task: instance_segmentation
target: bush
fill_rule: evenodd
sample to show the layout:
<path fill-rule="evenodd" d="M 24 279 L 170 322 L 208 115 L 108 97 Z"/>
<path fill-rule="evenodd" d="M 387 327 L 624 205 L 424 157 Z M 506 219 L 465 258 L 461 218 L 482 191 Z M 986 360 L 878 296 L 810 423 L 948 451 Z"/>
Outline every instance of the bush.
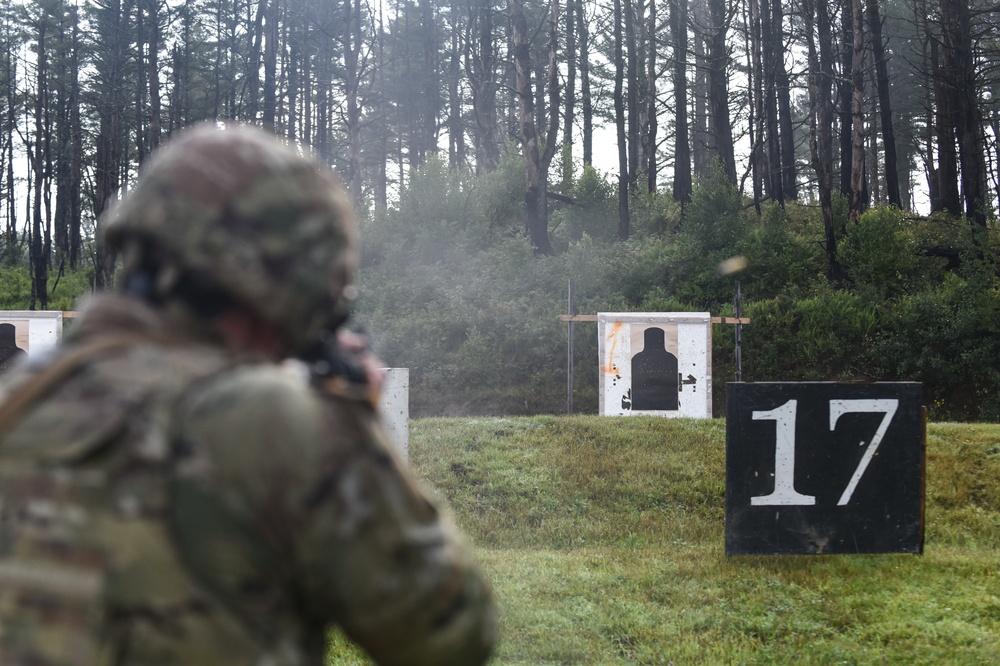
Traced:
<path fill-rule="evenodd" d="M 584 236 L 603 241 L 614 241 L 617 235 L 617 197 L 614 187 L 590 165 L 586 165 L 580 177 L 575 183 L 571 192 L 575 204 L 559 207 L 551 206 L 553 210 L 550 216 L 550 228 L 554 237 L 554 245 L 566 249 L 571 243 L 580 241 Z M 523 188 L 523 177 L 519 185 Z"/>
<path fill-rule="evenodd" d="M 886 312 L 885 321 L 870 350 L 870 363 L 880 378 L 923 382 L 925 387 L 925 403 L 929 406 L 931 417 L 936 420 L 1000 420 L 1000 311 L 1000 288 L 995 273 L 965 278 L 952 274 L 947 275 L 939 287 L 904 297 Z"/>
<path fill-rule="evenodd" d="M 690 304 L 694 310 L 716 311 L 721 304 L 731 302 L 733 295 L 733 281 L 731 277 L 720 277 L 716 271 L 719 263 L 741 253 L 750 227 L 740 194 L 726 178 L 720 167 L 716 168 L 710 177 L 697 184 L 669 253 L 668 290 L 678 298 Z"/>
<path fill-rule="evenodd" d="M 940 277 L 941 261 L 919 256 L 913 230 L 907 227 L 904 213 L 898 209 L 887 207 L 879 207 L 868 210 L 859 217 L 857 223 L 849 226 L 847 236 L 838 244 L 838 259 L 856 290 L 866 297 L 879 300 L 898 298 L 907 293 L 922 289 L 933 282 L 935 277 Z"/>
<path fill-rule="evenodd" d="M 805 223 L 796 224 L 785 208 L 775 203 L 764 206 L 758 223 L 749 232 L 738 252 L 747 258 L 747 269 L 737 277 L 742 281 L 745 298 L 749 300 L 772 298 L 781 294 L 790 296 L 808 293 L 822 283 L 826 260 L 822 248 L 823 231 L 822 225 L 813 214 L 804 214 Z"/>
<path fill-rule="evenodd" d="M 50 270 L 47 283 L 48 297 L 47 309 L 55 311 L 75 310 L 81 298 L 90 294 L 94 271 L 89 266 L 74 270 L 66 269 L 61 277 L 55 270 Z M 28 310 L 31 303 L 32 284 L 27 263 L 19 265 L 0 267 L 0 310 Z"/>
<path fill-rule="evenodd" d="M 745 311 L 752 323 L 744 329 L 743 346 L 744 381 L 796 381 L 865 379 L 869 376 L 860 366 L 878 319 L 877 308 L 859 295 L 847 291 L 827 289 L 811 297 L 797 300 L 781 296 L 748 304 Z"/>

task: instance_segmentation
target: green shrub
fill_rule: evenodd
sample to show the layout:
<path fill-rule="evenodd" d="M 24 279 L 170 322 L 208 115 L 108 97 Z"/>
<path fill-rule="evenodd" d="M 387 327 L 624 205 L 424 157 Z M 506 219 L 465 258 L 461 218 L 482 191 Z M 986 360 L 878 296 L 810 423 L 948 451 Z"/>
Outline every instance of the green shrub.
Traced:
<path fill-rule="evenodd" d="M 581 240 L 584 236 L 605 241 L 613 241 L 617 235 L 617 197 L 614 187 L 590 165 L 586 165 L 580 177 L 575 183 L 570 193 L 576 204 L 557 207 L 550 202 L 553 209 L 550 218 L 550 228 L 554 237 L 559 240 L 558 246 L 565 248 L 571 243 Z M 521 185 L 523 189 L 523 175 Z"/>
<path fill-rule="evenodd" d="M 57 311 L 72 310 L 76 308 L 81 298 L 90 293 L 93 277 L 93 269 L 87 266 L 76 270 L 66 269 L 61 277 L 55 270 L 50 270 L 47 283 L 48 297 L 47 309 Z M 32 288 L 28 265 L 0 266 L 0 310 L 28 310 L 31 303 L 31 294 Z M 36 309 L 41 305 L 36 302 Z"/>
<path fill-rule="evenodd" d="M 841 290 L 825 290 L 811 297 L 797 300 L 781 297 L 749 303 L 745 314 L 751 318 L 751 324 L 744 329 L 743 344 L 744 381 L 794 381 L 864 379 L 867 373 L 859 366 L 878 320 L 876 307 L 857 294 Z"/>
<path fill-rule="evenodd" d="M 30 302 L 31 294 L 31 282 L 27 264 L 8 267 L 0 267 L 0 309 L 7 310 L 27 310 Z"/>
<path fill-rule="evenodd" d="M 787 210 L 776 203 L 764 205 L 759 221 L 749 232 L 738 252 L 747 258 L 747 269 L 737 277 L 742 282 L 745 299 L 768 299 L 783 294 L 789 296 L 808 293 L 821 283 L 825 267 L 825 257 L 822 250 L 821 242 L 823 235 L 822 225 L 809 214 L 803 215 L 806 221 L 797 229 Z"/>
<path fill-rule="evenodd" d="M 1000 420 L 1000 327 L 1000 286 L 995 274 L 981 274 L 971 279 L 949 273 L 938 287 L 904 297 L 886 311 L 884 324 L 873 341 L 869 356 L 871 365 L 881 378 L 924 382 L 926 403 L 934 420 Z"/>
<path fill-rule="evenodd" d="M 913 230 L 908 227 L 904 213 L 898 209 L 881 206 L 868 210 L 859 217 L 857 223 L 848 227 L 848 234 L 838 244 L 838 258 L 856 290 L 864 296 L 875 299 L 892 299 L 922 288 L 931 283 L 933 277 L 940 275 L 940 261 L 918 255 Z"/>
<path fill-rule="evenodd" d="M 731 302 L 733 295 L 733 281 L 731 277 L 720 277 L 716 271 L 719 263 L 741 253 L 750 227 L 740 194 L 733 184 L 727 180 L 721 169 L 716 168 L 710 177 L 697 184 L 678 231 L 669 250 L 667 289 L 697 310 L 717 311 L 719 304 Z"/>

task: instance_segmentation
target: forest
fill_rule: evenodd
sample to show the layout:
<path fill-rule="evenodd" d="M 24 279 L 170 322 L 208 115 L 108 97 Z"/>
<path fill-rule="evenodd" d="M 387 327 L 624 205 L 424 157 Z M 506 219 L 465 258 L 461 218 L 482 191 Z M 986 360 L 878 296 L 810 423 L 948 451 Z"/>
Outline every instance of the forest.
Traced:
<path fill-rule="evenodd" d="M 127 190 L 146 156 L 181 127 L 203 120 L 259 124 L 312 151 L 339 172 L 359 211 L 364 246 L 357 317 L 388 364 L 411 367 L 416 414 L 563 412 L 567 361 L 575 365 L 578 410 L 596 407 L 596 339 L 581 325 L 573 358 L 566 360 L 566 290 L 573 280 L 578 311 L 693 310 L 732 314 L 735 280 L 715 273 L 718 262 L 738 254 L 749 260 L 740 280 L 745 303 L 743 379 L 901 379 L 923 381 L 933 418 L 1000 420 L 1000 359 L 997 212 L 1000 207 L 1000 109 L 997 104 L 1000 7 L 980 0 L 591 0 L 21 0 L 0 0 L 0 306 L 16 309 L 66 309 L 79 295 L 114 283 L 115 259 L 97 242 L 100 213 Z M 716 327 L 715 387 L 719 396 L 736 368 L 731 327 Z"/>

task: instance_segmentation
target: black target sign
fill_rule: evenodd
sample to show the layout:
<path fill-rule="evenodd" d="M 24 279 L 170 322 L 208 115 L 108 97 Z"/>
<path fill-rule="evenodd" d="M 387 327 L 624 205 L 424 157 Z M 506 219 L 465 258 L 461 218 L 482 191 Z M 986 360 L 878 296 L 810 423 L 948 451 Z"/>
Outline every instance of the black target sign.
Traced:
<path fill-rule="evenodd" d="M 726 551 L 728 555 L 923 552 L 924 459 L 925 442 L 921 384 L 908 382 L 857 384 L 805 382 L 801 383 L 731 383 L 727 385 L 726 514 Z"/>

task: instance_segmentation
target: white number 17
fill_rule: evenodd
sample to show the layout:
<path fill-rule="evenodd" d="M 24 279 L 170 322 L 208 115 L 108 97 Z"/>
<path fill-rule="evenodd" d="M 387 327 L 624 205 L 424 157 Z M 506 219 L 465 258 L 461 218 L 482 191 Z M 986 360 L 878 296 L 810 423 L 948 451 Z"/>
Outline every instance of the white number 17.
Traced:
<path fill-rule="evenodd" d="M 796 491 L 794 486 L 795 428 L 797 401 L 793 399 L 772 410 L 752 412 L 752 420 L 776 421 L 774 490 L 769 494 L 751 497 L 751 505 L 757 506 L 780 505 L 816 505 L 816 496 L 802 494 Z M 899 399 L 848 399 L 850 400 L 830 400 L 830 412 L 829 429 L 833 432 L 840 417 L 849 413 L 882 413 L 883 417 L 877 428 L 849 482 L 837 503 L 839 507 L 848 504 L 861 478 L 875 455 L 898 408 Z"/>

